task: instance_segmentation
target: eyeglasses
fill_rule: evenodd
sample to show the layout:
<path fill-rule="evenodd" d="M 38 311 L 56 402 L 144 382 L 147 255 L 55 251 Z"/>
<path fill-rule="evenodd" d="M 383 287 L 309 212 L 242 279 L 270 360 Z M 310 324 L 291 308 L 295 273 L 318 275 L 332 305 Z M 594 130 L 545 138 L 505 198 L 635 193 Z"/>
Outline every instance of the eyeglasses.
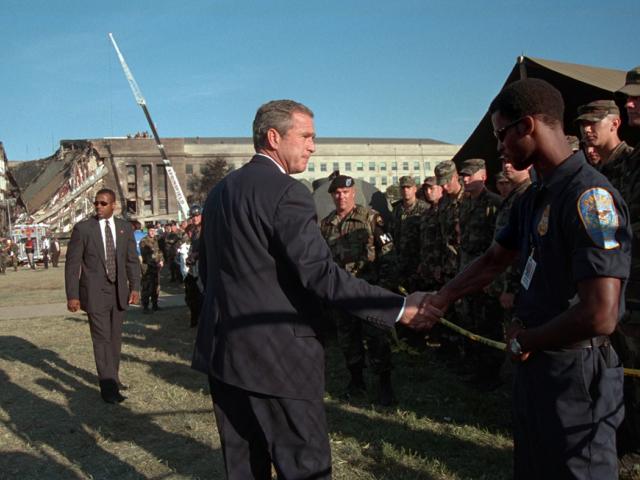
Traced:
<path fill-rule="evenodd" d="M 100 206 L 106 207 L 105 206 L 109 205 L 109 202 L 101 201 L 94 201 L 93 203 L 95 207 Z"/>
<path fill-rule="evenodd" d="M 509 129 L 515 126 L 523 120 L 523 118 L 514 121 L 499 129 L 493 131 L 495 138 L 499 140 L 497 141 L 503 142 Z"/>

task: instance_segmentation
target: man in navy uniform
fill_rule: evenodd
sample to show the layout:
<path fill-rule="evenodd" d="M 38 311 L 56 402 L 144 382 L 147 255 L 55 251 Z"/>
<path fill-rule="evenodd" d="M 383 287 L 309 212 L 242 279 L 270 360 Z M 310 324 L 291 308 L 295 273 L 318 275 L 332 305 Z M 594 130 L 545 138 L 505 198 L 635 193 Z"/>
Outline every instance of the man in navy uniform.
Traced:
<path fill-rule="evenodd" d="M 456 300 L 487 285 L 519 255 L 522 268 L 521 289 L 516 298 L 514 321 L 507 333 L 508 349 L 516 363 L 513 396 L 514 434 L 514 479 L 617 479 L 616 432 L 624 413 L 622 393 L 623 369 L 608 339 L 624 310 L 623 285 L 629 274 L 631 242 L 628 209 L 622 198 L 605 177 L 588 165 L 582 152 L 572 153 L 563 133 L 564 104 L 560 92 L 542 79 L 526 79 L 509 84 L 494 100 L 489 108 L 500 155 L 520 171 L 533 164 L 539 180 L 518 199 L 511 212 L 508 224 L 500 231 L 491 247 L 479 258 L 425 302 L 444 310 Z"/>

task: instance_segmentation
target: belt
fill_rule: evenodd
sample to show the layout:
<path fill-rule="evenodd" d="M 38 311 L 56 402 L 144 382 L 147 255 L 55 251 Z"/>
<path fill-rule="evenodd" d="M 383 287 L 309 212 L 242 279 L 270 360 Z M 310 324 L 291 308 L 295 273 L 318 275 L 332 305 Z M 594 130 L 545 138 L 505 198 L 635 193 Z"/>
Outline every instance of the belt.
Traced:
<path fill-rule="evenodd" d="M 589 339 L 583 340 L 567 346 L 563 347 L 562 350 L 575 350 L 587 348 L 593 348 L 610 345 L 610 340 L 608 336 L 598 336 Z"/>

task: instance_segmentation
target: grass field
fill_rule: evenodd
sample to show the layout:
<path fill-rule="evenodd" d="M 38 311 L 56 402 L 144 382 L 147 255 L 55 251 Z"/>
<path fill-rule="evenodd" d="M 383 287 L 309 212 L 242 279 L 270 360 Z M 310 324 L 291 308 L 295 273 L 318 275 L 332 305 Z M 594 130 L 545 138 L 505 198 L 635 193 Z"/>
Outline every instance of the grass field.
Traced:
<path fill-rule="evenodd" d="M 129 312 L 123 335 L 122 380 L 131 385 L 126 402 L 113 406 L 100 401 L 86 316 L 82 314 L 14 320 L 7 318 L 0 319 L 0 479 L 222 479 L 222 460 L 205 377 L 189 368 L 194 330 L 189 328 L 186 308 L 175 308 L 143 316 L 137 308 Z M 342 391 L 347 381 L 341 355 L 330 338 L 327 350 L 327 406 L 335 479 L 506 479 L 511 477 L 511 451 L 508 388 L 485 394 L 471 389 L 428 351 L 419 352 L 400 344 L 394 354 L 394 383 L 399 403 L 389 410 L 373 406 L 367 399 L 351 404 L 342 400 Z M 21 271 L 0 277 L 0 307 L 64 301 L 62 269 L 43 271 Z"/>

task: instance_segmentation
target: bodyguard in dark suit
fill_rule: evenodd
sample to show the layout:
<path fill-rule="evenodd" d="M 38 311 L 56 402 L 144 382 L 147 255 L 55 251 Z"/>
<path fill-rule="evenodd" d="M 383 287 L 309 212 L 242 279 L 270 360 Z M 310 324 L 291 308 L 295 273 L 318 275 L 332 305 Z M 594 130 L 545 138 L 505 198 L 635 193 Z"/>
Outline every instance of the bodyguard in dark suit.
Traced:
<path fill-rule="evenodd" d="M 319 338 L 321 301 L 329 303 L 382 328 L 391 328 L 396 321 L 425 329 L 432 325 L 424 321 L 418 305 L 423 296 L 415 293 L 407 299 L 353 277 L 336 265 L 318 227 L 314 203 L 306 187 L 288 175 L 305 171 L 310 156 L 315 151 L 313 113 L 305 106 L 289 100 L 268 102 L 257 111 L 253 126 L 254 145 L 257 153 L 248 164 L 226 176 L 210 193 L 204 207 L 200 254 L 200 273 L 206 288 L 195 347 L 193 367 L 208 374 L 228 479 L 270 479 L 272 463 L 281 479 L 322 479 L 331 477 L 331 459 L 323 401 L 324 386 L 324 350 Z"/>
<path fill-rule="evenodd" d="M 115 204 L 115 193 L 107 188 L 97 192 L 94 203 L 96 216 L 75 225 L 67 249 L 65 268 L 65 280 L 68 311 L 75 312 L 82 308 L 88 315 L 95 360 L 99 379 L 102 398 L 109 403 L 121 402 L 126 398 L 120 394 L 119 364 L 120 358 L 122 323 L 129 304 L 139 302 L 140 270 L 132 228 L 128 222 L 112 217 Z"/>

